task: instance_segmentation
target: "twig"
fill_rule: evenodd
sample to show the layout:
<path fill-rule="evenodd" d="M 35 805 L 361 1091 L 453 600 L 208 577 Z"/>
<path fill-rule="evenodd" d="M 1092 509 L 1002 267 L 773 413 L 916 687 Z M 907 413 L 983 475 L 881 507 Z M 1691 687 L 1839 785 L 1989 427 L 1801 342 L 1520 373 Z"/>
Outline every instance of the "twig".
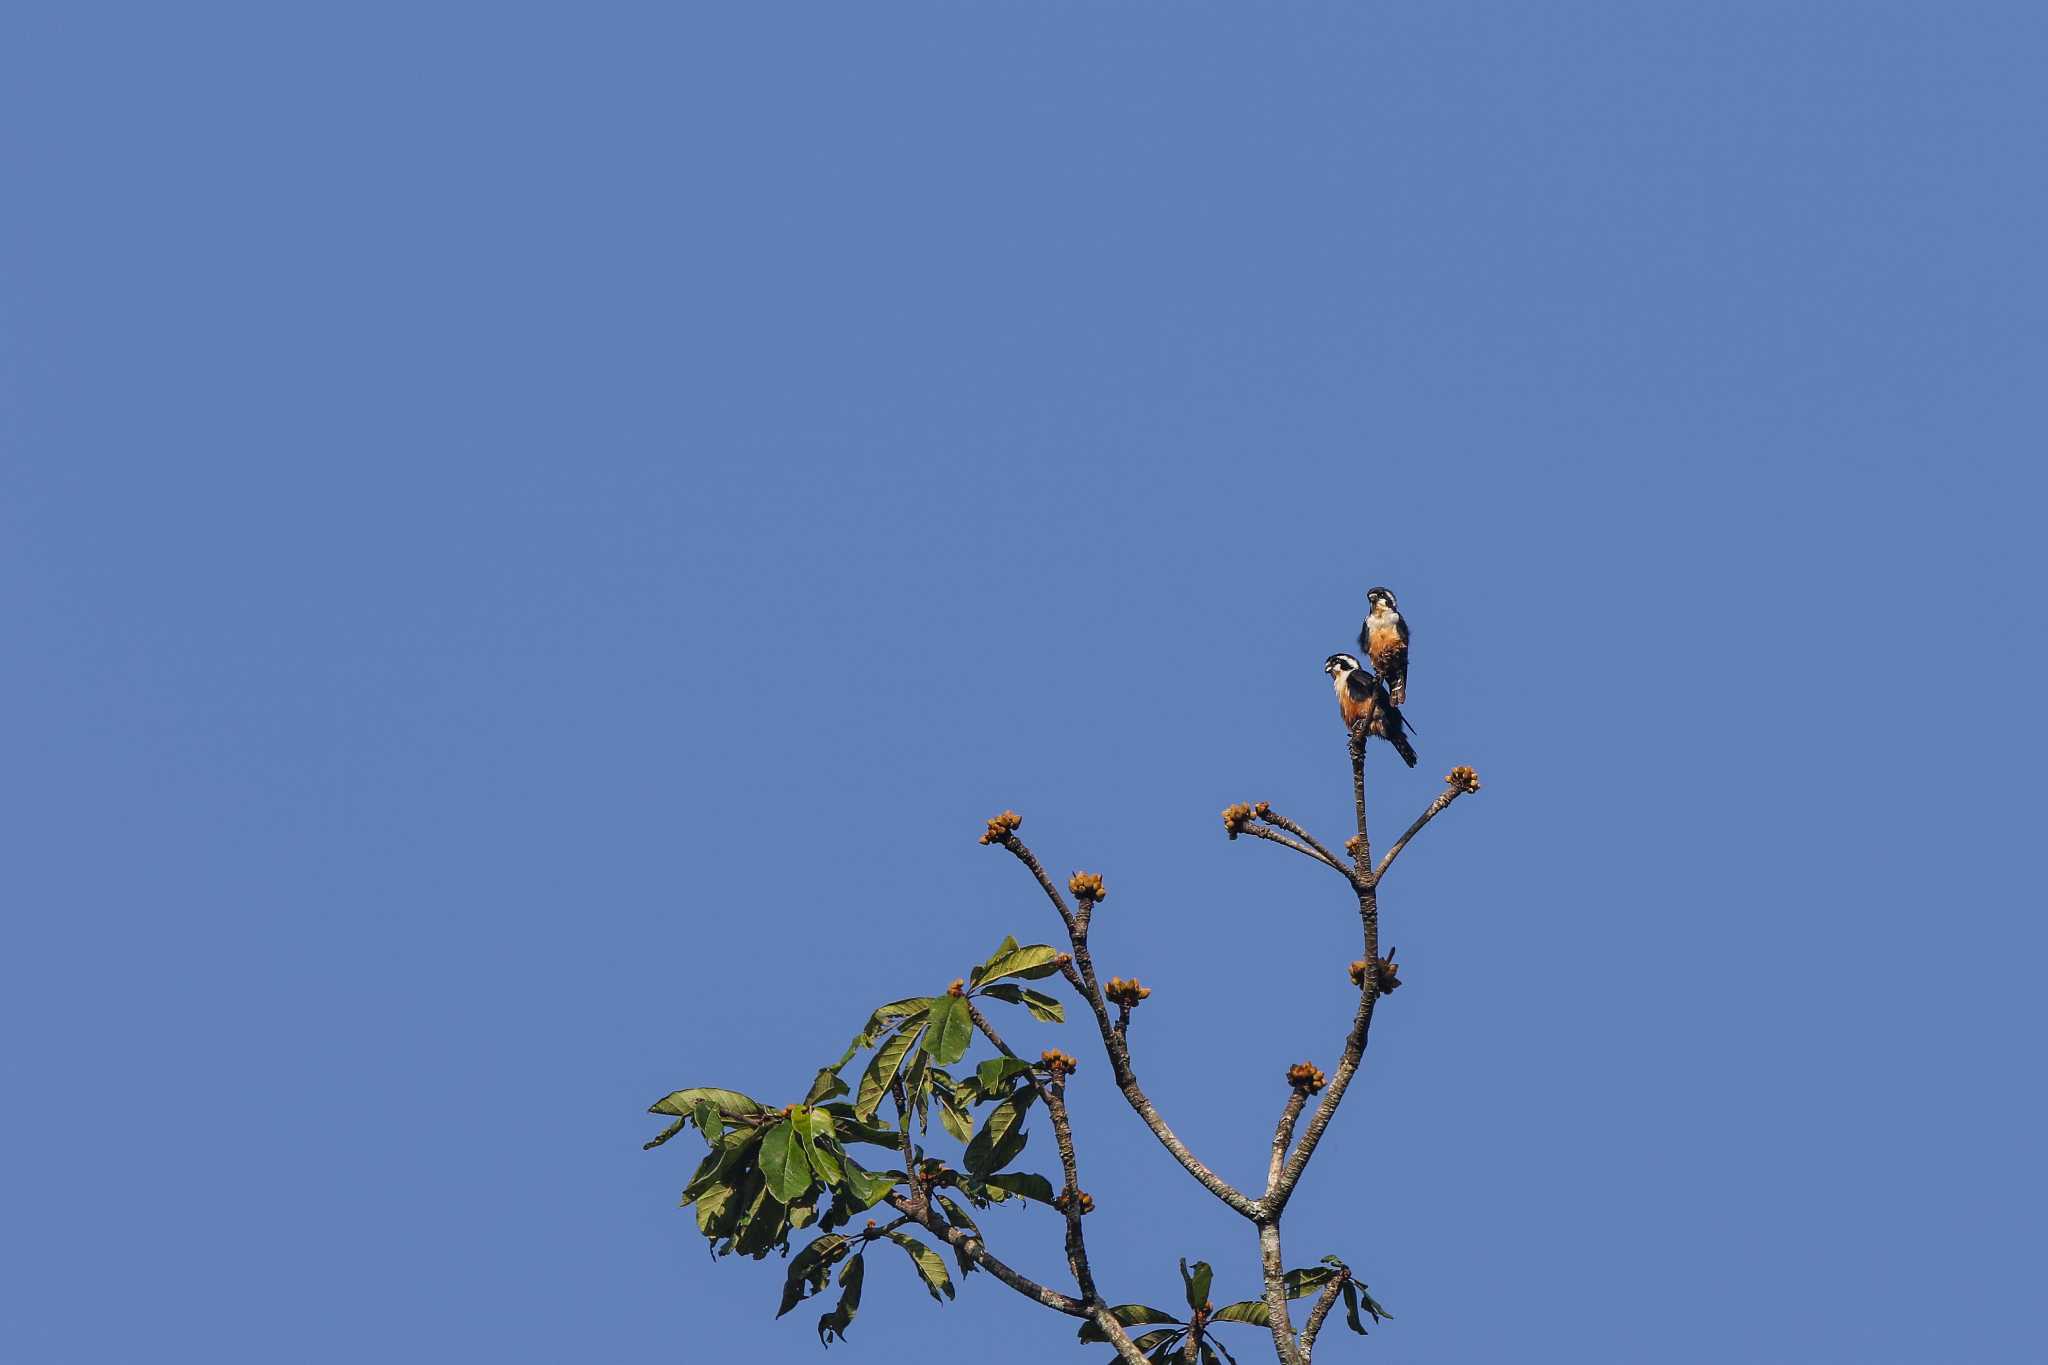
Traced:
<path fill-rule="evenodd" d="M 1280 1174 L 1287 1150 L 1292 1138 L 1296 1123 L 1307 1098 L 1306 1091 L 1291 1088 L 1290 1095 L 1276 1129 L 1269 1166 L 1267 1191 L 1269 1195 Z"/>
<path fill-rule="evenodd" d="M 920 1213 L 907 1198 L 892 1193 L 887 1197 L 890 1204 L 957 1249 L 976 1265 L 986 1270 L 1008 1286 L 1046 1307 L 1073 1317 L 1084 1318 L 1091 1316 L 1090 1308 L 1082 1301 L 1045 1286 L 1009 1266 L 991 1253 L 976 1232 L 946 1222 L 927 1208 Z"/>
<path fill-rule="evenodd" d="M 1353 871 L 1324 852 L 1318 852 L 1280 833 L 1251 824 L 1246 824 L 1238 832 L 1287 847 L 1337 871 L 1349 880 L 1354 876 Z"/>
<path fill-rule="evenodd" d="M 1261 815 L 1259 806 L 1254 808 L 1258 818 L 1293 835 L 1312 849 L 1326 861 L 1341 868 L 1342 863 L 1334 854 L 1303 827 L 1265 805 Z"/>
<path fill-rule="evenodd" d="M 1361 990 L 1361 998 L 1337 1066 L 1329 1078 L 1321 1100 L 1293 1152 L 1269 1188 L 1262 1202 L 1269 1216 L 1276 1217 L 1284 1207 L 1337 1108 L 1364 1053 L 1378 992 L 1378 924 L 1375 892 L 1362 888 L 1359 893 L 1360 914 L 1363 924 L 1366 965 Z"/>
<path fill-rule="evenodd" d="M 1351 1279 L 1351 1272 L 1347 1269 L 1341 1271 L 1327 1283 L 1312 1308 L 1299 1340 L 1299 1352 L 1303 1365 L 1307 1365 L 1311 1358 L 1315 1340 L 1346 1283 Z"/>
<path fill-rule="evenodd" d="M 1375 884 L 1380 879 L 1413 837 L 1428 823 L 1465 792 L 1465 788 L 1453 786 L 1440 793 L 1388 851 L 1373 874 Z"/>
<path fill-rule="evenodd" d="M 1360 721 L 1350 732 L 1350 753 L 1353 771 L 1358 848 L 1355 865 L 1361 873 L 1370 869 L 1372 865 L 1364 777 L 1369 721 Z"/>
<path fill-rule="evenodd" d="M 1030 867 L 1061 912 L 1073 951 L 1068 962 L 1061 967 L 1061 973 L 1094 1014 L 1117 1088 L 1158 1140 L 1195 1179 L 1226 1205 L 1247 1218 L 1256 1217 L 1256 1202 L 1220 1177 L 1190 1151 L 1173 1132 L 1136 1080 L 1126 1039 L 1111 1020 L 1103 999 L 1087 942 L 1086 914 L 1070 915 L 1058 893 L 1028 848 L 1012 834 L 1001 840 L 1006 848 Z"/>

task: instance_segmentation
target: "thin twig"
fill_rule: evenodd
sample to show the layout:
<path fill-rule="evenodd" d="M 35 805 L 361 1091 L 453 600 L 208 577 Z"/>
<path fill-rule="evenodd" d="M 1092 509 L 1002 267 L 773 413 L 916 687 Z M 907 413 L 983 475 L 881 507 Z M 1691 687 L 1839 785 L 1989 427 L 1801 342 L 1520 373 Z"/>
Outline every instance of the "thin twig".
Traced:
<path fill-rule="evenodd" d="M 1369 721 L 1362 721 L 1352 729 L 1350 736 L 1350 751 L 1353 773 L 1358 848 L 1355 865 L 1360 873 L 1368 871 L 1372 865 L 1364 777 Z"/>
<path fill-rule="evenodd" d="M 1334 854 L 1302 826 L 1277 812 L 1268 805 L 1263 808 L 1263 814 L 1257 814 L 1258 808 L 1254 808 L 1258 818 L 1293 835 L 1312 849 L 1326 861 L 1341 867 L 1342 863 Z"/>
<path fill-rule="evenodd" d="M 1450 787 L 1438 795 L 1388 851 L 1373 874 L 1375 883 L 1382 877 L 1408 843 L 1422 828 L 1465 792 L 1464 788 Z"/>
<path fill-rule="evenodd" d="M 1325 853 L 1318 852 L 1283 834 L 1251 824 L 1245 824 L 1238 832 L 1290 848 L 1313 860 L 1331 867 L 1349 880 L 1355 875 L 1352 870 Z"/>

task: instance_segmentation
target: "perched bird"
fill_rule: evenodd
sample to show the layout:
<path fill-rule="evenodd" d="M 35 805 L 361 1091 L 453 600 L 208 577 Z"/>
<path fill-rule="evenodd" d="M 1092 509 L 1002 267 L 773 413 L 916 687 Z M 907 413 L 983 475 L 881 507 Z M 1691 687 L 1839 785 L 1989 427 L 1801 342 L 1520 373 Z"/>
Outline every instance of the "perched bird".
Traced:
<path fill-rule="evenodd" d="M 1325 661 L 1325 670 L 1332 678 L 1342 717 L 1348 730 L 1355 728 L 1361 720 L 1368 721 L 1367 730 L 1392 744 L 1410 768 L 1417 766 L 1417 756 L 1407 737 L 1407 723 L 1381 680 L 1365 670 L 1357 658 L 1348 654 L 1334 654 Z"/>
<path fill-rule="evenodd" d="M 1394 594 L 1386 587 L 1373 587 L 1368 592 L 1369 613 L 1362 624 L 1358 643 L 1380 678 L 1385 682 L 1391 700 L 1397 706 L 1405 703 L 1405 686 L 1408 669 L 1409 629 L 1397 606 Z"/>

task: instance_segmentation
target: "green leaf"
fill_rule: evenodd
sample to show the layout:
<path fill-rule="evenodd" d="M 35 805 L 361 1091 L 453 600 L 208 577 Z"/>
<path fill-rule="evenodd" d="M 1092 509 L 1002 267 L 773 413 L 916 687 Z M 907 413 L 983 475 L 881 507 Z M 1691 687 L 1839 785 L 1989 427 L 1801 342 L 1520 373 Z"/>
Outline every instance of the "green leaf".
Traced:
<path fill-rule="evenodd" d="M 727 1179 L 741 1163 L 760 1138 L 759 1130 L 736 1130 L 724 1136 L 707 1154 L 684 1189 L 681 1203 L 686 1206 L 696 1200 L 704 1190 Z"/>
<path fill-rule="evenodd" d="M 1346 1303 L 1347 1323 L 1353 1331 L 1361 1335 L 1368 1335 L 1359 1315 L 1361 1302 L 1366 1311 L 1376 1322 L 1389 1319 L 1393 1316 L 1370 1295 L 1366 1287 L 1354 1279 L 1344 1283 L 1342 1292 Z"/>
<path fill-rule="evenodd" d="M 1266 1304 L 1261 1300 L 1235 1302 L 1220 1309 L 1210 1316 L 1212 1321 L 1227 1321 L 1254 1324 L 1263 1327 L 1270 1326 L 1270 1316 Z"/>
<path fill-rule="evenodd" d="M 1022 1150 L 1025 1139 L 1021 1121 L 1036 1096 L 1036 1090 L 1024 1087 L 990 1111 L 981 1129 L 967 1146 L 964 1156 L 965 1168 L 972 1174 L 984 1176 L 1000 1170 Z"/>
<path fill-rule="evenodd" d="M 870 1172 L 861 1167 L 852 1157 L 842 1151 L 840 1155 L 844 1173 L 843 1191 L 852 1212 L 870 1207 L 879 1202 L 894 1188 L 896 1181 L 888 1175 Z"/>
<path fill-rule="evenodd" d="M 970 987 L 980 984 L 987 972 L 989 966 L 1016 950 L 1018 945 L 1014 937 L 1007 935 L 985 962 L 971 971 L 968 978 L 968 983 Z"/>
<path fill-rule="evenodd" d="M 649 1112 L 676 1117 L 691 1116 L 700 1100 L 712 1104 L 720 1114 L 728 1118 L 750 1116 L 767 1112 L 769 1107 L 739 1092 L 709 1087 L 699 1087 L 674 1092 L 650 1106 Z"/>
<path fill-rule="evenodd" d="M 816 1172 L 820 1182 L 827 1186 L 838 1186 L 845 1179 L 836 1145 L 828 1140 L 821 1142 L 807 1138 L 803 1143 L 804 1155 L 811 1169 Z"/>
<path fill-rule="evenodd" d="M 884 1234 L 888 1239 L 903 1248 L 911 1258 L 932 1297 L 941 1302 L 954 1296 L 955 1291 L 943 1260 L 936 1251 L 921 1241 L 901 1232 L 891 1231 Z"/>
<path fill-rule="evenodd" d="M 1031 1071 L 1031 1063 L 1021 1058 L 1009 1057 L 996 1057 L 978 1064 L 972 1085 L 978 1090 L 982 1100 L 1008 1094 L 1007 1082 L 1014 1077 Z"/>
<path fill-rule="evenodd" d="M 955 1139 L 963 1143 L 971 1141 L 974 1126 L 972 1118 L 949 1093 L 937 1092 L 936 1097 L 942 1124 Z"/>
<path fill-rule="evenodd" d="M 806 1141 L 797 1131 L 795 1122 L 786 1120 L 768 1128 L 762 1140 L 760 1167 L 770 1193 L 783 1204 L 790 1203 L 807 1190 L 812 1182 L 812 1173 L 804 1151 Z"/>
<path fill-rule="evenodd" d="M 1145 1346 L 1139 1346 L 1140 1351 L 1150 1349 L 1147 1359 L 1154 1365 L 1170 1365 L 1178 1358 L 1183 1358 L 1182 1342 L 1185 1336 L 1185 1332 L 1159 1332 L 1145 1334 Z M 1151 1343 L 1158 1342 L 1156 1349 L 1151 1348 Z"/>
<path fill-rule="evenodd" d="M 1237 1365 L 1235 1359 L 1221 1341 L 1205 1333 L 1202 1346 L 1206 1359 L 1214 1359 L 1207 1354 L 1211 1348 L 1218 1352 L 1229 1365 Z"/>
<path fill-rule="evenodd" d="M 678 1117 L 653 1139 L 643 1144 L 643 1150 L 651 1150 L 662 1145 L 681 1132 L 690 1120 Z"/>
<path fill-rule="evenodd" d="M 941 1065 L 950 1065 L 963 1057 L 972 1039 L 973 1031 L 968 1000 L 963 996 L 949 995 L 936 998 L 929 1015 L 923 1042 L 923 1050 Z"/>
<path fill-rule="evenodd" d="M 804 1100 L 805 1105 L 816 1105 L 849 1094 L 849 1086 L 838 1074 L 838 1067 L 820 1068 Z"/>
<path fill-rule="evenodd" d="M 899 1022 L 907 1023 L 924 1015 L 933 1003 L 932 997 L 912 997 L 888 1003 L 875 1010 L 855 1039 L 853 1051 L 869 1046 L 893 1025 Z"/>
<path fill-rule="evenodd" d="M 1197 1261 L 1191 1271 L 1184 1257 L 1180 1263 L 1187 1303 L 1191 1311 L 1199 1311 L 1207 1301 L 1214 1274 L 1211 1267 L 1206 1261 Z"/>
<path fill-rule="evenodd" d="M 962 1228 L 979 1235 L 978 1225 L 974 1221 L 953 1199 L 943 1194 L 938 1194 L 937 1199 L 948 1220 L 953 1226 Z"/>
<path fill-rule="evenodd" d="M 984 996 L 1026 1006 L 1034 1017 L 1044 1022 L 1064 1023 L 1064 1008 L 1059 1000 L 1045 993 L 1009 982 L 988 986 L 980 993 Z"/>
<path fill-rule="evenodd" d="M 1316 1266 L 1287 1271 L 1283 1278 L 1287 1298 L 1292 1299 L 1302 1298 L 1319 1289 L 1340 1273 L 1336 1268 L 1325 1266 Z"/>
<path fill-rule="evenodd" d="M 873 1116 L 897 1075 L 904 1059 L 917 1039 L 920 1028 L 907 1025 L 879 1047 L 863 1075 L 856 1094 L 854 1110 L 857 1119 L 866 1120 Z"/>
<path fill-rule="evenodd" d="M 1142 1304 L 1131 1303 L 1114 1306 L 1109 1310 L 1113 1317 L 1124 1326 L 1157 1324 L 1162 1323 L 1178 1324 L 1181 1320 L 1162 1310 Z M 1078 1340 L 1083 1343 L 1105 1342 L 1110 1339 L 1100 1326 L 1092 1320 L 1085 1320 L 1079 1330 Z"/>
<path fill-rule="evenodd" d="M 1055 1190 L 1048 1178 L 1042 1175 L 1024 1172 L 1006 1172 L 987 1175 L 983 1181 L 984 1186 L 1053 1206 L 1056 1200 Z"/>
<path fill-rule="evenodd" d="M 846 1237 L 836 1234 L 826 1234 L 816 1239 L 799 1251 L 790 1261 L 786 1275 L 782 1299 L 776 1317 L 784 1316 L 799 1302 L 813 1294 L 822 1292 L 829 1280 L 831 1267 L 850 1244 Z"/>
<path fill-rule="evenodd" d="M 834 1335 L 843 1342 L 846 1338 L 846 1330 L 856 1314 L 860 1303 L 864 1276 L 864 1254 L 856 1253 L 847 1260 L 840 1273 L 838 1281 L 842 1291 L 840 1299 L 834 1309 L 819 1318 L 818 1329 L 821 1343 L 829 1346 Z"/>
<path fill-rule="evenodd" d="M 1056 961 L 1059 951 L 1050 945 L 1036 944 L 1023 947 L 1012 946 L 1007 952 L 1001 951 L 978 969 L 972 984 L 983 987 L 1008 978 L 1027 980 L 1041 979 L 1058 971 Z"/>

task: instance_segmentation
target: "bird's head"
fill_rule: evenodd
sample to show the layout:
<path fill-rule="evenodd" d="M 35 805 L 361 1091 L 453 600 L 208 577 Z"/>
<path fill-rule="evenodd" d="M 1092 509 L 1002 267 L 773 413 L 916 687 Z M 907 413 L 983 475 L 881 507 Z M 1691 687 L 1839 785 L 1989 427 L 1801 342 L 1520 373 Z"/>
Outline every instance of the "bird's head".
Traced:
<path fill-rule="evenodd" d="M 1328 657 L 1324 665 L 1324 671 L 1333 678 L 1337 678 L 1360 669 L 1362 665 L 1356 657 L 1342 652 Z"/>
<path fill-rule="evenodd" d="M 1368 590 L 1367 596 L 1369 604 L 1374 608 L 1384 608 L 1388 610 L 1398 610 L 1395 596 L 1387 587 L 1379 586 Z"/>

